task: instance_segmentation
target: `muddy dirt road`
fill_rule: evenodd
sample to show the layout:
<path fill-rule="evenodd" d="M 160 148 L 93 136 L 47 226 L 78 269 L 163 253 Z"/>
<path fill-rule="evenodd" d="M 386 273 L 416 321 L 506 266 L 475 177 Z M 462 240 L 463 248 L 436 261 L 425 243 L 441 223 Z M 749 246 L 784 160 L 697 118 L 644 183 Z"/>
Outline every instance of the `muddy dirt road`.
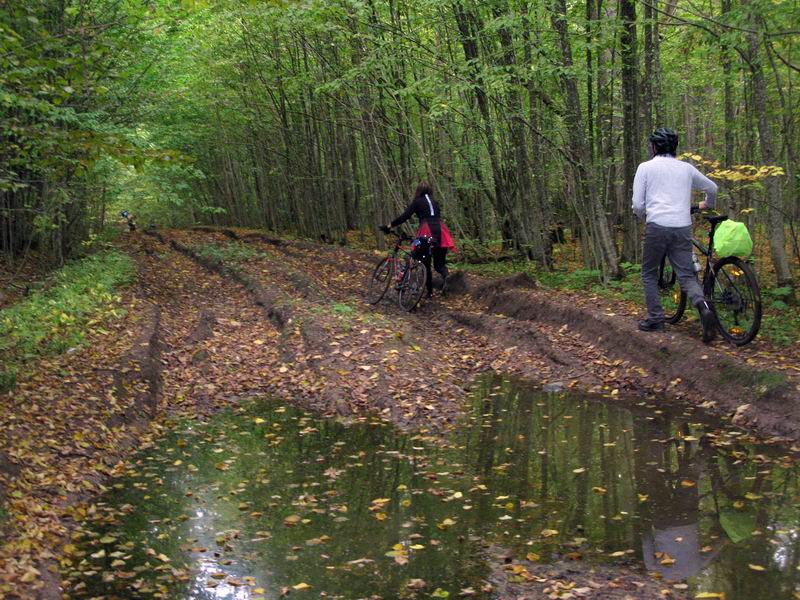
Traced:
<path fill-rule="evenodd" d="M 655 336 L 637 332 L 632 316 L 592 298 L 563 296 L 541 290 L 527 277 L 492 281 L 461 275 L 455 277 L 448 297 L 436 296 L 409 315 L 388 298 L 372 307 L 364 302 L 364 282 L 378 255 L 344 248 L 273 239 L 255 232 L 229 231 L 163 231 L 128 238 L 122 245 L 138 261 L 139 279 L 120 302 L 128 310 L 126 320 L 91 336 L 86 347 L 36 366 L 14 393 L 15 416 L 3 416 L 6 439 L 0 454 L 0 484 L 8 496 L 11 521 L 1 552 L 0 591 L 11 597 L 59 597 L 59 561 L 69 566 L 69 534 L 109 475 L 125 468 L 120 461 L 175 416 L 205 417 L 243 397 L 266 393 L 323 415 L 347 418 L 375 412 L 402 428 L 441 430 L 450 427 L 462 412 L 468 389 L 477 374 L 492 371 L 563 389 L 603 395 L 613 402 L 678 402 L 699 415 L 717 415 L 775 442 L 792 445 L 799 437 L 798 364 L 791 355 L 735 349 L 720 342 L 704 347 L 695 331 L 685 328 Z M 40 399 L 43 389 L 64 405 L 54 412 Z M 658 592 L 634 586 L 636 597 Z M 54 440 L 73 440 L 66 449 Z"/>
<path fill-rule="evenodd" d="M 700 342 L 698 332 L 688 326 L 656 335 L 636 331 L 633 316 L 598 299 L 565 296 L 541 290 L 526 276 L 491 281 L 458 273 L 447 297 L 436 296 L 410 314 L 401 311 L 388 295 L 376 308 L 364 302 L 365 276 L 379 256 L 337 247 L 274 240 L 257 233 L 227 231 L 164 231 L 161 243 L 154 238 L 143 241 L 150 254 L 146 260 L 170 263 L 175 253 L 191 256 L 209 272 L 221 273 L 226 280 L 242 282 L 274 326 L 263 331 L 278 361 L 268 377 L 271 386 L 289 386 L 316 410 L 347 415 L 367 408 L 380 410 L 400 425 L 430 421 L 435 427 L 452 420 L 466 384 L 475 374 L 491 369 L 547 384 L 608 395 L 612 398 L 651 397 L 665 402 L 677 400 L 701 407 L 706 413 L 735 419 L 735 423 L 763 434 L 797 440 L 800 420 L 800 366 L 791 354 L 735 348 L 721 341 L 707 347 Z M 196 306 L 193 312 L 213 314 L 216 308 Z M 251 344 L 240 349 L 243 354 L 259 349 Z M 148 270 L 154 274 L 165 267 L 153 264 Z M 216 396 L 231 396 L 228 390 L 215 390 Z M 221 333 L 217 338 L 238 339 Z M 268 366 L 256 357 L 254 364 Z"/>

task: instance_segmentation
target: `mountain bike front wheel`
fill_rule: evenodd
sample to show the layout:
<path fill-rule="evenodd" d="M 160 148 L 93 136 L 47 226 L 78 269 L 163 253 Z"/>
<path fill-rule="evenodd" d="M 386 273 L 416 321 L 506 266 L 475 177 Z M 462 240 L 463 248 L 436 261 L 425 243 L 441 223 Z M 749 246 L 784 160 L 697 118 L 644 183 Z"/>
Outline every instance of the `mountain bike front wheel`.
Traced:
<path fill-rule="evenodd" d="M 660 299 L 664 313 L 664 318 L 667 323 L 674 324 L 680 321 L 685 311 L 687 299 L 686 294 L 681 289 L 675 272 L 666 254 L 662 259 L 659 269 L 658 290 Z"/>
<path fill-rule="evenodd" d="M 401 307 L 407 311 L 411 311 L 416 307 L 426 288 L 427 270 L 426 266 L 419 261 L 413 259 L 409 259 L 408 264 L 399 287 L 398 296 L 398 301 Z"/>
<path fill-rule="evenodd" d="M 394 270 L 394 260 L 389 257 L 385 257 L 375 268 L 368 283 L 367 290 L 367 300 L 369 304 L 377 304 L 384 296 L 393 278 Z"/>
<path fill-rule="evenodd" d="M 755 273 L 751 266 L 737 257 L 726 257 L 716 262 L 713 267 L 713 286 L 712 297 L 719 330 L 722 336 L 735 345 L 744 345 L 753 340 L 759 330 L 762 314 L 760 292 Z"/>

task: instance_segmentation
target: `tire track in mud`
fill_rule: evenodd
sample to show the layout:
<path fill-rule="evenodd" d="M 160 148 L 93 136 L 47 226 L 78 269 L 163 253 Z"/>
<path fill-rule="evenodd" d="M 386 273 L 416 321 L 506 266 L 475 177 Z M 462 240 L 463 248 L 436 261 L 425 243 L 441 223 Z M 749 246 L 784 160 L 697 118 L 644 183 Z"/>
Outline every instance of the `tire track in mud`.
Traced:
<path fill-rule="evenodd" d="M 300 363 L 309 363 L 321 382 L 317 389 L 323 410 L 345 415 L 376 409 L 400 425 L 427 423 L 438 427 L 456 421 L 470 381 L 480 373 L 490 370 L 547 381 L 581 375 L 583 358 L 602 359 L 602 353 L 586 344 L 580 361 L 572 351 L 580 341 L 570 332 L 557 335 L 565 350 L 553 350 L 543 326 L 532 327 L 521 324 L 501 323 L 501 318 L 485 315 L 470 297 L 425 303 L 409 315 L 387 300 L 375 307 L 365 304 L 363 287 L 365 275 L 377 258 L 363 253 L 350 270 L 340 268 L 345 260 L 337 251 L 288 241 L 276 244 L 251 237 L 238 236 L 237 242 L 258 250 L 257 255 L 247 259 L 240 268 L 262 287 L 272 286 L 294 300 L 294 326 L 305 344 L 297 353 Z M 207 244 L 224 244 L 233 237 L 222 232 L 194 232 L 190 234 L 194 249 Z M 186 240 L 186 232 L 169 232 L 169 236 Z M 307 294 L 308 282 L 313 278 L 315 293 Z M 592 383 L 599 386 L 603 379 L 595 378 Z"/>
<path fill-rule="evenodd" d="M 413 314 L 406 314 L 386 300 L 374 308 L 364 306 L 364 282 L 378 255 L 303 242 L 264 240 L 256 234 L 235 234 L 242 243 L 259 245 L 274 257 L 272 268 L 313 274 L 314 280 L 331 300 L 354 303 L 359 309 L 394 321 L 409 338 L 435 343 L 444 339 L 453 352 L 476 345 L 459 335 L 463 329 L 476 336 L 499 357 L 510 350 L 519 360 L 477 365 L 471 363 L 465 372 L 475 373 L 482 368 L 504 369 L 544 383 L 553 382 L 611 396 L 639 395 L 700 405 L 706 412 L 723 417 L 735 415 L 734 423 L 765 435 L 795 440 L 800 437 L 798 395 L 789 379 L 752 366 L 725 345 L 704 346 L 679 330 L 662 336 L 639 334 L 630 315 L 616 315 L 601 306 L 579 306 L 569 297 L 537 289 L 533 283 L 516 277 L 500 280 L 488 280 L 467 275 L 462 278 L 465 294 L 424 304 Z"/>

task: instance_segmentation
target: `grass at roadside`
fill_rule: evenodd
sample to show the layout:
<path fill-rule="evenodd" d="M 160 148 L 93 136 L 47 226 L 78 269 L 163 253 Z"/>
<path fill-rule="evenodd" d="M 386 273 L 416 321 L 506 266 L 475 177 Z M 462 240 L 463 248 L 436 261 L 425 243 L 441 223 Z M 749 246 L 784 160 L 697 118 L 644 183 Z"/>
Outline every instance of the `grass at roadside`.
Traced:
<path fill-rule="evenodd" d="M 463 269 L 482 275 L 493 277 L 507 276 L 522 272 L 529 273 L 543 288 L 581 291 L 613 300 L 637 303 L 643 306 L 643 295 L 639 265 L 623 263 L 622 267 L 626 275 L 624 279 L 603 284 L 598 271 L 582 269 L 546 272 L 537 270 L 532 262 L 505 261 L 475 265 L 466 263 L 455 263 L 451 265 L 453 269 Z M 786 305 L 782 288 L 761 288 L 763 315 L 759 335 L 780 346 L 789 346 L 797 343 L 800 338 L 800 307 Z"/>
<path fill-rule="evenodd" d="M 79 345 L 85 336 L 87 329 L 94 326 L 98 327 L 105 316 L 120 316 L 120 310 L 114 307 L 119 299 L 114 294 L 120 287 L 130 282 L 134 275 L 134 264 L 129 256 L 114 250 L 105 250 L 70 263 L 52 275 L 43 289 L 35 291 L 19 302 L 0 311 L 0 392 L 12 389 L 16 381 L 16 375 L 22 364 L 38 356 L 58 354 Z"/>

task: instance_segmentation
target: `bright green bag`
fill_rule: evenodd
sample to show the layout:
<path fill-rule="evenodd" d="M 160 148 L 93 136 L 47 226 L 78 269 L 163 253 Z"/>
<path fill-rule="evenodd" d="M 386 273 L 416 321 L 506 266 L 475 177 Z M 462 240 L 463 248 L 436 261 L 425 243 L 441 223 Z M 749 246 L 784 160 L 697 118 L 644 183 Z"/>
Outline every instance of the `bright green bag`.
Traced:
<path fill-rule="evenodd" d="M 746 258 L 751 254 L 753 247 L 753 243 L 745 223 L 727 220 L 719 224 L 714 233 L 714 249 L 717 255 L 721 257 L 734 256 Z"/>

